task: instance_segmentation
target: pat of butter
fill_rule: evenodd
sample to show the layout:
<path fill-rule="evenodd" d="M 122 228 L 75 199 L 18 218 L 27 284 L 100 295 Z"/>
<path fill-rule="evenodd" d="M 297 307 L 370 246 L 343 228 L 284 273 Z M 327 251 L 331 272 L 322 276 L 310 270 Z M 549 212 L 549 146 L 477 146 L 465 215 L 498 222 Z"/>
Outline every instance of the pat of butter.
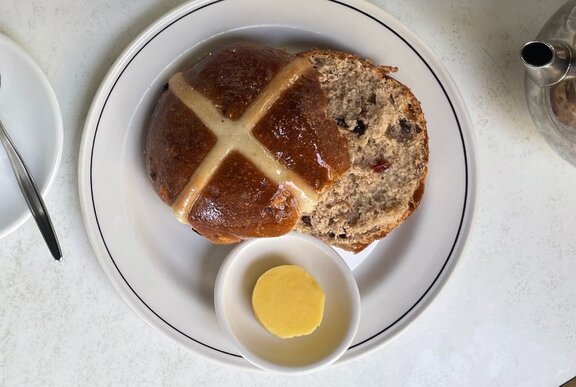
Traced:
<path fill-rule="evenodd" d="M 281 338 L 289 338 L 311 334 L 321 323 L 324 311 L 325 295 L 321 287 L 313 277 L 300 267 L 295 265 L 281 265 L 273 268 L 265 272 L 257 281 L 252 294 L 252 305 L 254 313 L 261 324 L 271 333 Z"/>

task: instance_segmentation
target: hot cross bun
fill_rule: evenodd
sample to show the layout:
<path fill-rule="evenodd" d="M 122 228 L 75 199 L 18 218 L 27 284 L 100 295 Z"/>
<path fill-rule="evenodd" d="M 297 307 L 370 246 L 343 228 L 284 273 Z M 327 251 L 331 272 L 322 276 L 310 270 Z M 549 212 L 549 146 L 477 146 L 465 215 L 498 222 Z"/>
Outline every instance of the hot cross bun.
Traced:
<path fill-rule="evenodd" d="M 279 236 L 292 230 L 305 212 L 310 212 L 315 206 L 321 194 L 350 168 L 350 158 L 347 139 L 339 132 L 335 121 L 327 116 L 327 102 L 316 71 L 309 61 L 280 50 L 247 43 L 239 43 L 218 49 L 206 56 L 190 68 L 171 77 L 152 113 L 146 139 L 146 168 L 155 189 L 163 201 L 168 204 L 179 221 L 188 224 L 197 232 L 215 243 L 226 244 L 253 237 Z"/>

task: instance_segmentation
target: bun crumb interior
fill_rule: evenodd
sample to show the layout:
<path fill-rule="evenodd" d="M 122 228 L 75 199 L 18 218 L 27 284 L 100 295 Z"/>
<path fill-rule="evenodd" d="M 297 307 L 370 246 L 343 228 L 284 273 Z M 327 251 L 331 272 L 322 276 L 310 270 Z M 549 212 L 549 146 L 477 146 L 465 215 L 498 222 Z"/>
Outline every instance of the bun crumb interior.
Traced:
<path fill-rule="evenodd" d="M 329 50 L 313 50 L 298 54 L 311 62 L 320 75 L 320 83 L 328 99 L 328 115 L 337 121 L 340 132 L 348 138 L 352 167 L 322 195 L 319 202 L 313 210 L 302 215 L 296 230 L 319 238 L 330 244 L 350 251 L 359 252 L 373 242 L 383 237 L 405 220 L 419 206 L 424 190 L 424 182 L 428 169 L 428 139 L 425 119 L 418 101 L 407 87 L 387 75 L 397 69 L 387 66 L 378 66 L 350 54 Z"/>

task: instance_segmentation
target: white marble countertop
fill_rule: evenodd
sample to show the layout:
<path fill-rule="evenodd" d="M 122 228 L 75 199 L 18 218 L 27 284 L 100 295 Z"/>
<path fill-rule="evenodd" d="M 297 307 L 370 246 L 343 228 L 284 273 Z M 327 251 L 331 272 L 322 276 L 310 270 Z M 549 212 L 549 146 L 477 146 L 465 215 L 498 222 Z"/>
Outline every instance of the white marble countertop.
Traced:
<path fill-rule="evenodd" d="M 38 63 L 52 83 L 60 104 L 64 123 L 64 148 L 62 162 L 56 181 L 46 198 L 66 259 L 58 265 L 49 256 L 32 219 L 0 243 L 0 386 L 164 385 L 214 385 L 259 386 L 281 385 L 372 386 L 556 386 L 576 375 L 576 169 L 556 155 L 538 133 L 528 114 L 523 91 L 523 72 L 517 53 L 523 42 L 535 36 L 544 23 L 565 0 L 507 2 L 479 0 L 467 1 L 373 0 L 419 35 L 441 59 L 460 89 L 470 113 L 477 138 L 479 173 L 479 199 L 468 246 L 452 276 L 433 303 L 402 334 L 372 353 L 312 375 L 289 377 L 229 367 L 184 349 L 157 333 L 135 314 L 113 288 L 92 252 L 82 221 L 77 190 L 77 158 L 84 119 L 97 87 L 114 59 L 141 30 L 183 0 L 1 0 L 0 5 L 0 31 L 18 42 Z"/>

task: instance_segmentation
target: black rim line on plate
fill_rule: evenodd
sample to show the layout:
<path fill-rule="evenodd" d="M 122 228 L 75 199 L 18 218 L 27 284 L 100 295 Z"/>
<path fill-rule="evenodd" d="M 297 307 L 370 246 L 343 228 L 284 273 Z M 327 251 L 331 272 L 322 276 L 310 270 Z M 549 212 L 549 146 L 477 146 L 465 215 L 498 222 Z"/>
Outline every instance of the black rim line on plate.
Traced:
<path fill-rule="evenodd" d="M 428 295 L 443 273 L 450 260 L 460 238 L 466 212 L 466 208 L 468 203 L 468 167 L 467 150 L 458 116 L 451 100 L 443 85 L 436 74 L 428 63 L 413 46 L 394 30 L 383 22 L 371 15 L 353 6 L 337 0 L 325 0 L 348 8 L 360 13 L 376 22 L 390 31 L 405 43 L 420 59 L 424 63 L 436 80 L 443 92 L 450 106 L 457 124 L 462 145 L 465 168 L 465 185 L 464 200 L 461 217 L 456 236 L 446 259 L 440 270 L 432 282 L 426 290 L 406 312 L 385 328 L 360 342 L 349 347 L 348 350 L 358 347 L 377 337 L 391 328 L 402 320 Z M 148 310 L 167 325 L 182 335 L 196 343 L 223 354 L 238 358 L 242 358 L 242 356 L 219 349 L 196 339 L 188 335 L 172 325 L 151 308 L 139 295 L 132 287 L 118 267 L 107 245 L 99 222 L 95 203 L 92 180 L 93 180 L 93 162 L 95 142 L 103 112 L 114 88 L 126 70 L 139 53 L 153 40 L 165 30 L 177 22 L 195 12 L 212 5 L 223 2 L 225 0 L 217 0 L 194 9 L 179 17 L 164 27 L 150 38 L 132 57 L 124 67 L 116 79 L 109 92 L 100 111 L 93 138 L 90 160 L 90 190 L 95 219 L 102 241 L 109 256 L 120 276 L 132 292 Z"/>

